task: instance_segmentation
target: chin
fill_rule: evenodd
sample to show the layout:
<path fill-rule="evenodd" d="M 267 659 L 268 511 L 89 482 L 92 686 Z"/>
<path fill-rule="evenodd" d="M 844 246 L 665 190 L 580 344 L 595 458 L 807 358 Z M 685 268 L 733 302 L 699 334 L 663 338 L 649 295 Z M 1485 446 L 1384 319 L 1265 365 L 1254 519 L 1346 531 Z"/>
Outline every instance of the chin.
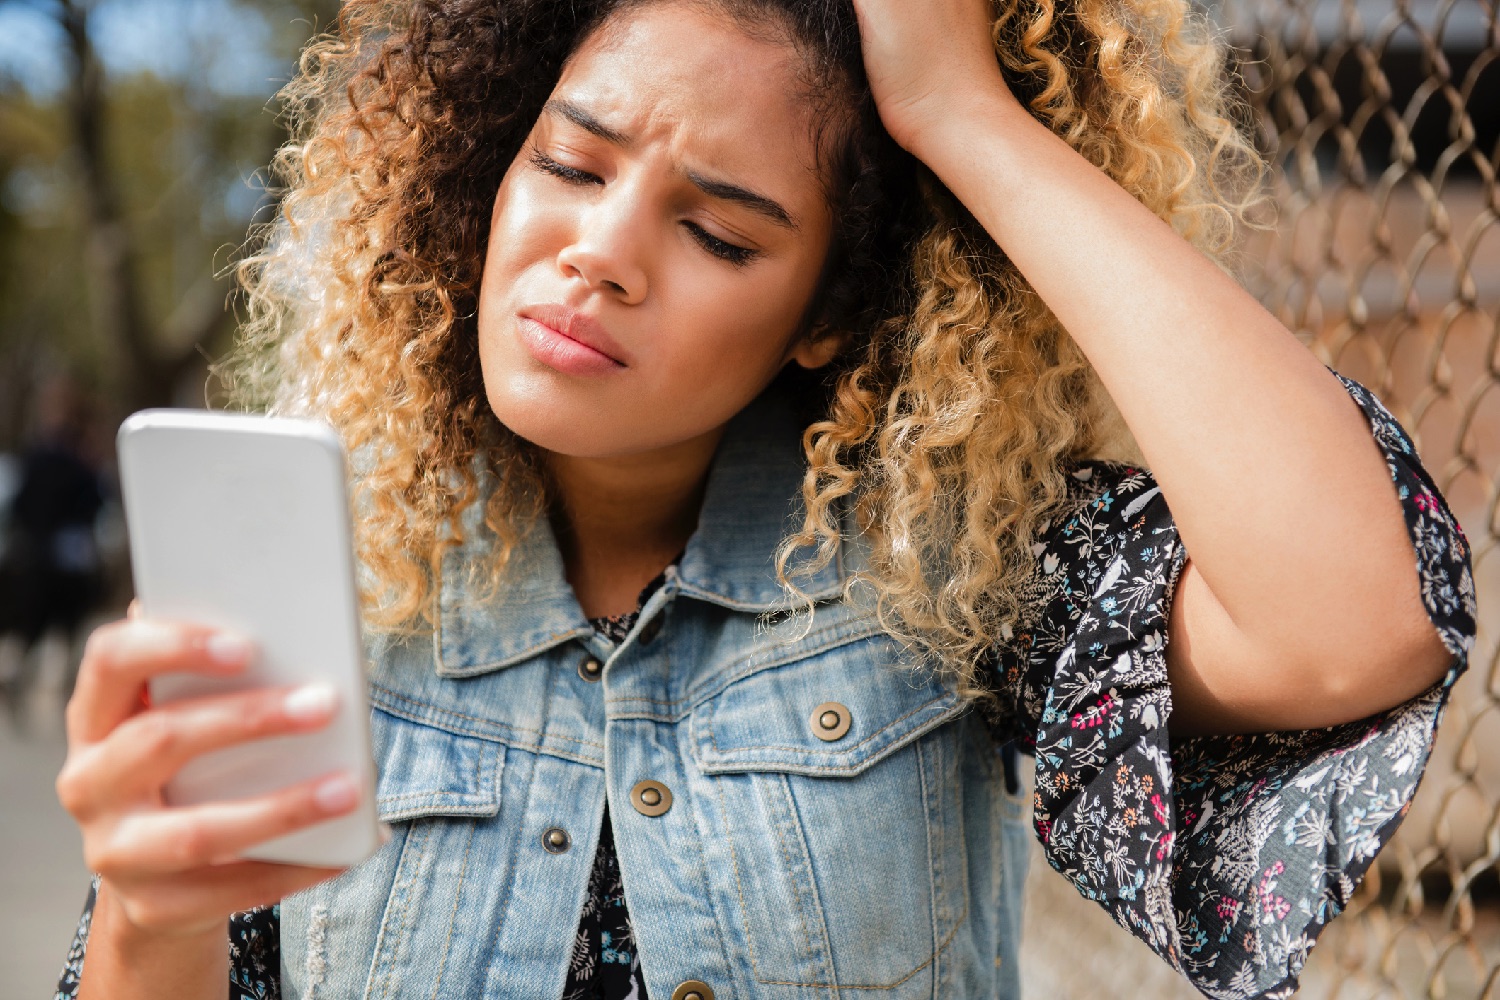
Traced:
<path fill-rule="evenodd" d="M 519 396 L 512 392 L 491 392 L 487 394 L 491 409 L 499 423 L 519 437 L 544 451 L 579 458 L 593 458 L 637 450 L 635 429 L 615 416 L 605 419 L 612 409 L 598 404 L 584 405 L 577 401 L 561 400 L 550 394 L 527 393 Z"/>
<path fill-rule="evenodd" d="M 719 387 L 703 388 L 705 398 L 689 399 L 636 385 L 580 385 L 551 373 L 521 370 L 499 373 L 498 378 L 486 379 L 486 398 L 496 419 L 511 432 L 543 451 L 580 459 L 623 457 L 671 448 L 691 442 L 719 428 L 737 413 L 736 397 Z"/>
<path fill-rule="evenodd" d="M 498 405 L 492 399 L 491 407 L 499 423 L 517 436 L 544 451 L 578 457 L 593 456 L 599 449 L 598 429 L 588 420 L 573 419 L 544 407 L 522 407 Z"/>

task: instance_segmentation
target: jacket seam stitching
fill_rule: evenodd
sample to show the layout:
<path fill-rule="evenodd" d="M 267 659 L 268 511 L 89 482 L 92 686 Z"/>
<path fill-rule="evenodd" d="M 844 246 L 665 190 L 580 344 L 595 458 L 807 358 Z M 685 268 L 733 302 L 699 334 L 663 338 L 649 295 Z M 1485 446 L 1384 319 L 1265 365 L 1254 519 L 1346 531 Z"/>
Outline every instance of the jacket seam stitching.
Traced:
<path fill-rule="evenodd" d="M 776 822 L 776 811 L 772 810 L 768 818 L 773 822 L 778 845 L 782 854 L 786 872 L 794 887 L 798 883 L 797 871 L 788 848 L 782 824 Z M 794 898 L 803 944 L 804 954 L 811 952 L 811 943 L 807 925 L 807 918 L 802 900 Z M 787 822 L 794 822 L 794 816 L 791 812 L 791 796 L 783 774 L 775 786 L 776 790 L 783 799 L 783 809 L 788 810 Z M 809 878 L 811 876 L 811 857 L 807 858 Z M 816 888 L 810 885 L 810 889 Z"/>
<path fill-rule="evenodd" d="M 968 908 L 967 900 L 964 909 L 942 942 L 940 947 L 927 959 L 900 979 L 888 984 L 847 984 L 816 982 L 801 982 L 785 980 L 764 980 L 757 977 L 757 981 L 763 985 L 778 985 L 846 990 L 890 990 L 900 986 L 931 965 L 947 949 L 959 929 L 967 918 Z"/>
<path fill-rule="evenodd" d="M 837 970 L 834 966 L 834 955 L 826 924 L 825 911 L 813 872 L 811 852 L 806 840 L 805 830 L 797 814 L 789 780 L 783 773 L 780 778 L 789 814 L 789 820 L 794 823 L 794 829 L 798 838 L 803 857 L 807 859 L 807 867 L 813 912 L 817 918 L 827 969 L 832 975 L 833 983 L 830 988 L 835 999 L 840 989 L 837 982 Z"/>
<path fill-rule="evenodd" d="M 488 955 L 500 954 L 499 946 L 502 933 L 510 922 L 506 919 L 518 877 L 518 859 L 525 837 L 514 836 L 509 838 L 510 853 L 506 860 L 506 866 L 502 884 L 497 889 L 494 911 L 497 915 L 489 936 Z M 516 814 L 521 818 L 530 814 L 538 781 L 537 769 L 542 762 L 534 755 L 529 764 L 529 772 L 522 784 L 523 790 Z M 484 993 L 487 994 L 495 972 L 492 967 L 484 977 Z"/>
<path fill-rule="evenodd" d="M 379 984 L 381 997 L 390 997 L 392 984 L 392 952 L 398 949 L 408 934 L 406 915 L 410 905 L 410 895 L 414 872 L 406 870 L 406 879 L 402 879 L 403 869 L 407 869 L 406 861 L 411 858 L 411 867 L 419 868 L 431 831 L 431 824 L 413 824 L 403 845 L 402 856 L 398 859 L 392 893 L 400 892 L 400 907 L 396 913 L 384 916 L 375 947 L 375 958 L 378 964 L 372 968 L 372 975 L 380 978 L 369 984 L 366 993 L 367 999 L 376 995 L 371 991 Z M 397 939 L 388 942 L 388 936 Z"/>
<path fill-rule="evenodd" d="M 411 800 L 411 807 L 421 802 L 429 802 L 435 805 L 446 805 L 450 807 L 483 808 L 487 810 L 491 806 L 498 806 L 500 799 L 498 791 L 494 786 L 494 775 L 497 771 L 499 751 L 484 745 L 475 760 L 473 780 L 476 792 L 456 792 L 444 790 L 406 792 L 377 797 L 377 808 L 382 804 L 393 806 L 404 804 Z M 467 798 L 479 798 L 478 802 L 447 802 L 449 798 Z M 485 780 L 486 756 L 491 757 L 490 780 Z M 487 816 L 493 812 L 459 814 L 467 816 Z M 403 817 L 409 819 L 416 817 Z"/>
<path fill-rule="evenodd" d="M 837 635 L 839 629 L 849 627 L 851 623 L 846 621 L 827 626 L 801 641 L 822 641 L 832 635 L 832 640 L 820 645 L 790 649 L 761 661 L 756 661 L 756 657 L 764 655 L 764 651 L 759 651 L 737 658 L 715 673 L 714 677 L 702 689 L 674 699 L 658 699 L 632 696 L 606 699 L 606 710 L 622 706 L 643 704 L 665 709 L 674 709 L 684 705 L 694 707 L 722 694 L 723 689 L 749 676 L 820 654 L 860 640 L 884 634 L 873 619 L 864 619 L 848 635 Z"/>
<path fill-rule="evenodd" d="M 927 829 L 926 843 L 928 856 L 930 937 L 933 947 L 933 991 L 930 995 L 936 999 L 937 981 L 940 968 L 936 960 L 939 950 L 937 945 L 939 898 L 939 881 L 937 869 L 937 858 L 941 852 L 941 844 L 934 845 L 933 805 L 929 783 L 927 755 L 922 741 L 918 741 L 913 747 L 916 757 L 918 779 L 922 798 L 924 824 Z M 936 762 L 941 769 L 941 757 Z"/>
<path fill-rule="evenodd" d="M 443 954 L 434 978 L 434 988 L 428 1000 L 437 1000 L 442 983 L 442 978 L 446 970 L 446 964 L 451 952 L 455 926 L 462 899 L 463 888 L 473 844 L 475 829 L 475 824 L 465 824 L 467 835 L 463 861 L 455 883 L 453 907 L 450 916 Z"/>
<path fill-rule="evenodd" d="M 729 849 L 731 862 L 735 877 L 742 927 L 744 934 L 752 972 L 757 982 L 765 982 L 761 978 L 755 951 L 754 938 L 750 931 L 749 912 L 746 903 L 737 852 L 732 835 L 727 835 L 725 841 Z M 716 796 L 719 801 L 721 819 L 725 823 L 726 835 L 729 828 L 727 803 L 725 803 L 722 782 L 714 781 Z"/>
<path fill-rule="evenodd" d="M 381 685 L 372 683 L 372 687 L 384 696 L 414 707 L 409 710 L 415 714 L 417 709 L 426 709 L 438 716 L 448 719 L 461 719 L 491 727 L 539 737 L 538 745 L 545 740 L 555 740 L 605 750 L 604 744 L 536 729 L 504 723 L 443 708 L 393 691 Z M 420 717 L 413 718 L 388 710 L 377 702 L 374 707 L 403 718 L 454 734 L 482 739 L 491 739 L 490 735 L 471 728 L 460 727 L 456 724 L 445 725 L 438 721 Z"/>
<path fill-rule="evenodd" d="M 936 703 L 946 699 L 946 694 L 929 700 L 892 720 L 857 743 L 841 751 L 829 751 L 830 755 L 848 756 L 855 753 L 880 736 Z M 715 752 L 721 754 L 728 752 L 743 753 L 747 752 L 766 751 L 809 753 L 807 747 L 803 746 L 764 744 L 736 747 L 731 751 L 726 751 L 719 746 L 713 726 L 710 724 L 706 726 L 709 738 Z"/>

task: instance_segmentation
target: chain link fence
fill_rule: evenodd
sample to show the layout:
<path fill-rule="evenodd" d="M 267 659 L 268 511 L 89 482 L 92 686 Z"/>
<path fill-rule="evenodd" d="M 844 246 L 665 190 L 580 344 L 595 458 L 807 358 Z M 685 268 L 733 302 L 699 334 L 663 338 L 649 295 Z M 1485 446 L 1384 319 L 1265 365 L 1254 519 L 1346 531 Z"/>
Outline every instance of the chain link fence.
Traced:
<path fill-rule="evenodd" d="M 1336 998 L 1500 998 L 1500 666 L 1496 666 L 1500 624 L 1500 224 L 1500 37 L 1498 0 L 1228 0 L 1217 15 L 1238 49 L 1262 147 L 1273 163 L 1278 222 L 1249 247 L 1245 276 L 1268 306 L 1328 364 L 1375 390 L 1408 428 L 1472 542 L 1481 619 L 1470 671 L 1455 691 L 1428 773 L 1400 835 L 1368 877 L 1345 916 L 1331 925 L 1308 967 L 1302 996 Z"/>
<path fill-rule="evenodd" d="M 1262 149 L 1272 163 L 1276 222 L 1246 245 L 1241 275 L 1267 306 L 1329 365 L 1375 390 L 1407 427 L 1472 543 L 1479 607 L 1479 633 L 1469 672 L 1454 691 L 1429 769 L 1402 829 L 1364 881 L 1349 909 L 1325 931 L 1305 970 L 1300 996 L 1322 1000 L 1500 1000 L 1500 550 L 1500 118 L 1500 0 L 1220 0 L 1210 12 L 1235 48 Z M 1199 994 L 1052 878 L 1028 880 L 1027 954 L 1045 957 L 1022 968 L 1027 996 L 1192 998 Z"/>

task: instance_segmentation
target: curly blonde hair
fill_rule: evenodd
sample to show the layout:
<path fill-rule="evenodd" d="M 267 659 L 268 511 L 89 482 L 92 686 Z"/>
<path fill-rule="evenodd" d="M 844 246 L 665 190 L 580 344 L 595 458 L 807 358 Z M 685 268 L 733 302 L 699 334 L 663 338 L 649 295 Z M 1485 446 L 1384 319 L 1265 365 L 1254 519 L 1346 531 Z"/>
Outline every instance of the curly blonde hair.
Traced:
<path fill-rule="evenodd" d="M 337 427 L 354 457 L 357 535 L 369 621 L 388 628 L 421 628 L 431 624 L 437 560 L 464 536 L 460 516 L 477 502 L 494 541 L 493 581 L 548 500 L 536 451 L 500 425 L 488 408 L 480 377 L 473 317 L 494 192 L 575 46 L 607 17 L 644 0 L 349 0 L 336 33 L 313 41 L 284 93 L 294 135 L 272 165 L 284 192 L 279 219 L 257 233 L 239 271 L 249 310 L 238 351 L 220 372 L 244 404 L 321 417 Z M 817 329 L 843 332 L 850 345 L 809 401 L 817 416 L 805 431 L 804 525 L 777 552 L 783 583 L 794 552 L 813 549 L 810 568 L 827 563 L 839 546 L 840 512 L 851 506 L 872 547 L 868 573 L 884 628 L 953 676 L 964 693 L 982 698 L 981 660 L 1019 615 L 1018 589 L 1034 566 L 1030 544 L 1063 500 L 1069 463 L 1130 442 L 1087 361 L 1028 283 L 958 202 L 884 135 L 862 74 L 850 0 L 701 0 L 736 17 L 777 27 L 807 56 L 812 94 L 829 94 L 825 181 L 839 221 L 829 271 L 816 300 Z M 1000 0 L 992 36 L 1009 83 L 1033 115 L 1221 265 L 1259 203 L 1264 166 L 1246 135 L 1223 44 L 1184 0 Z"/>

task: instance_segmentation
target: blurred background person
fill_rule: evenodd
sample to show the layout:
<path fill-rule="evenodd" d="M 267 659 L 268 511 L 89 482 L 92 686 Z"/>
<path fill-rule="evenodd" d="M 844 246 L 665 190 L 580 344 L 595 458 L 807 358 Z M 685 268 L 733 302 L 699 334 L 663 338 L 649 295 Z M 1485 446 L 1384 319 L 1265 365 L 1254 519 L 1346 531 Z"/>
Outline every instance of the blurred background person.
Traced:
<path fill-rule="evenodd" d="M 33 683 L 40 674 L 62 691 L 69 690 L 77 661 L 74 651 L 85 619 L 96 610 L 105 594 L 104 566 L 96 531 L 107 497 L 104 467 L 106 458 L 95 405 L 87 392 L 69 375 L 56 375 L 47 380 L 34 394 L 34 420 L 31 438 L 15 464 L 14 493 L 10 500 L 0 560 L 0 694 L 18 725 L 25 725 L 25 705 Z M 61 668 L 48 676 L 39 669 L 39 658 L 33 655 L 39 639 L 54 631 L 66 650 Z"/>

